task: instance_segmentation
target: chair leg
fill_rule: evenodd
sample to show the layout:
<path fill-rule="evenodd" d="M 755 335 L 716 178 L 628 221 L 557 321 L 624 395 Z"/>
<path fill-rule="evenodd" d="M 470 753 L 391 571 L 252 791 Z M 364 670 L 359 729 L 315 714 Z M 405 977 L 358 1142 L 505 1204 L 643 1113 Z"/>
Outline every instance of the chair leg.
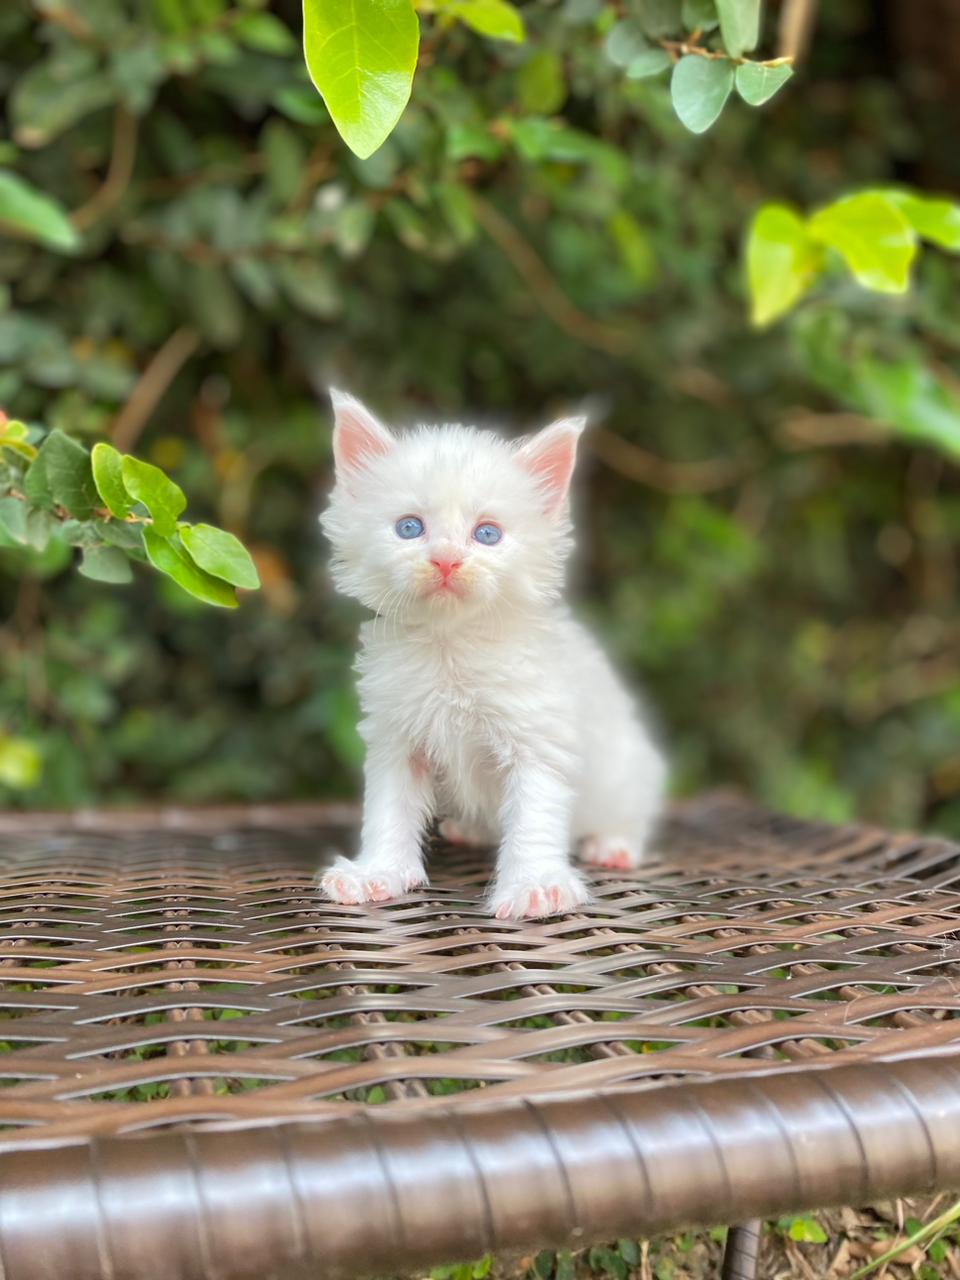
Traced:
<path fill-rule="evenodd" d="M 729 1229 L 725 1247 L 720 1280 L 756 1280 L 762 1231 L 762 1220 L 756 1219 Z"/>

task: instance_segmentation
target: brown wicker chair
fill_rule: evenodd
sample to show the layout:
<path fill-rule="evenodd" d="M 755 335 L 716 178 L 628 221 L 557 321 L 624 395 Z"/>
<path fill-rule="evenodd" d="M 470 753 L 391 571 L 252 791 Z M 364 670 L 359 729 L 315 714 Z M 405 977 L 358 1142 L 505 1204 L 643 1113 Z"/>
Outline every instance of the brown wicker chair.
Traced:
<path fill-rule="evenodd" d="M 312 883 L 323 850 L 342 843 L 353 814 L 336 809 L 5 819 L 0 828 L 7 1048 L 0 1071 L 0 1274 L 7 1280 L 254 1280 L 382 1274 L 518 1247 L 581 1245 L 624 1234 L 648 1235 L 692 1223 L 750 1222 L 770 1214 L 960 1186 L 960 851 L 946 842 L 785 820 L 721 797 L 677 809 L 656 856 L 637 873 L 597 872 L 595 907 L 580 915 L 536 923 L 491 921 L 478 904 L 487 869 L 480 856 L 444 849 L 434 861 L 432 888 L 376 909 L 323 904 Z M 725 1275 L 752 1275 L 757 1223 L 731 1232 Z"/>

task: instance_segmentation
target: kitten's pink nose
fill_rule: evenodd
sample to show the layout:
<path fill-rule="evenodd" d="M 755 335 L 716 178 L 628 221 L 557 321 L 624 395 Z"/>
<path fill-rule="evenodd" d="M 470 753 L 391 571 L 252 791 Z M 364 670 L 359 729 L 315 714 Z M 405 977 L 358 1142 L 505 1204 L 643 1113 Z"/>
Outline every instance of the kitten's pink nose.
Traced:
<path fill-rule="evenodd" d="M 463 561 L 443 558 L 444 559 L 431 559 L 430 563 L 437 569 L 444 581 L 447 581 L 460 567 Z"/>

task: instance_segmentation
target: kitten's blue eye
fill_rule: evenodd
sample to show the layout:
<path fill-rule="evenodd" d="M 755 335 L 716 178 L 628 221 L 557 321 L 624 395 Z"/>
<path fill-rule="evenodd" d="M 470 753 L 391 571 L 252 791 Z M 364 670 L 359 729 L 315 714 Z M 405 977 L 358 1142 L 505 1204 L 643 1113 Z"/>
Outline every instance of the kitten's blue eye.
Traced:
<path fill-rule="evenodd" d="M 395 525 L 395 532 L 401 538 L 407 540 L 416 538 L 422 535 L 424 531 L 424 526 L 423 522 L 419 517 L 413 516 L 407 516 L 398 520 Z"/>
<path fill-rule="evenodd" d="M 490 523 L 481 523 L 473 530 L 473 536 L 475 540 L 484 545 L 493 545 L 497 543 L 501 540 L 503 535 L 502 531 L 496 524 Z"/>

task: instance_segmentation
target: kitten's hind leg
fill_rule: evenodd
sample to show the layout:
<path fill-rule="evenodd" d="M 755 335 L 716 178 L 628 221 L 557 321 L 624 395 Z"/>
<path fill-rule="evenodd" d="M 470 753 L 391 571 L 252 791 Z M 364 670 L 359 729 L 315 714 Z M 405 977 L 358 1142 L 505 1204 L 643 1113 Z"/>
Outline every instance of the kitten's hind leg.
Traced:
<path fill-rule="evenodd" d="M 482 848 L 487 847 L 496 842 L 496 836 L 492 829 L 481 824 L 464 819 L 445 818 L 440 822 L 438 830 L 441 838 L 453 845 Z"/>
<path fill-rule="evenodd" d="M 635 839 L 615 834 L 599 834 L 585 837 L 580 844 L 580 857 L 583 862 L 592 866 L 627 870 L 637 867 L 642 859 L 642 847 Z"/>

